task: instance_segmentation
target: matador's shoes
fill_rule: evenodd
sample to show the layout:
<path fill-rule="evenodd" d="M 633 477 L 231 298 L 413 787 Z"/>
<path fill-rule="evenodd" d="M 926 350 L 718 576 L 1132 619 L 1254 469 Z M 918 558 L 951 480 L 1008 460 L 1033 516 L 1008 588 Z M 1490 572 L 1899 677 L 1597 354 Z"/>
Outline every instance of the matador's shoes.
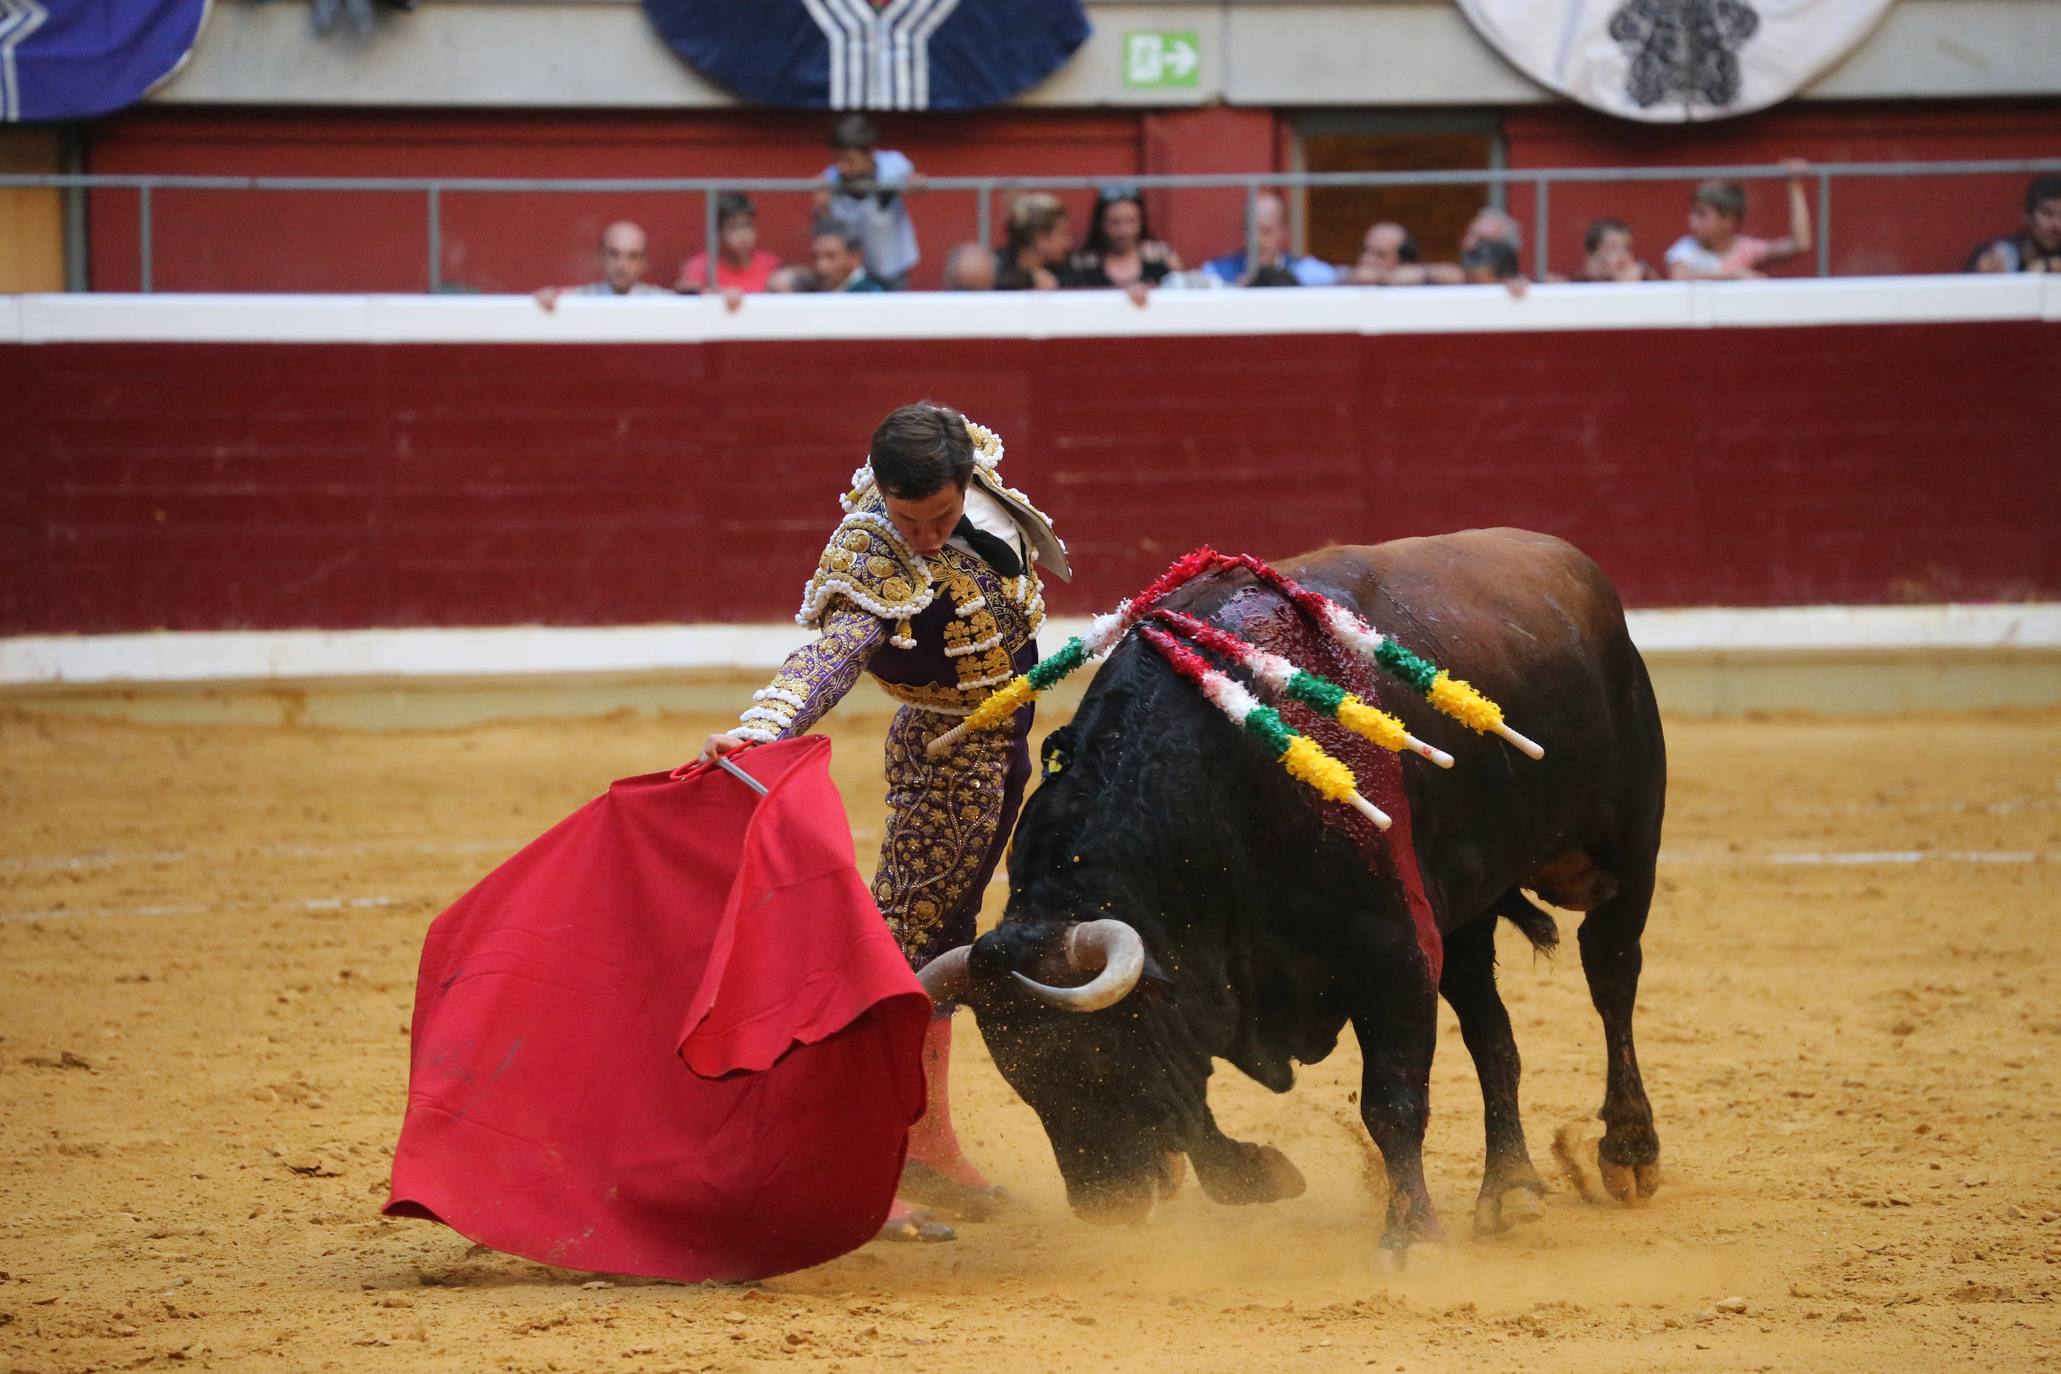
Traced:
<path fill-rule="evenodd" d="M 932 1214 L 897 1197 L 876 1239 L 881 1241 L 934 1243 L 956 1241 L 956 1232 L 952 1227 L 936 1219 Z"/>
<path fill-rule="evenodd" d="M 993 1217 L 1007 1203 L 1004 1190 L 991 1184 L 961 1149 L 951 1121 L 949 1078 L 952 1021 L 948 1015 L 934 1018 L 926 1032 L 923 1055 L 927 1098 L 925 1114 L 911 1127 L 899 1198 L 922 1204 L 966 1221 L 984 1221 Z"/>

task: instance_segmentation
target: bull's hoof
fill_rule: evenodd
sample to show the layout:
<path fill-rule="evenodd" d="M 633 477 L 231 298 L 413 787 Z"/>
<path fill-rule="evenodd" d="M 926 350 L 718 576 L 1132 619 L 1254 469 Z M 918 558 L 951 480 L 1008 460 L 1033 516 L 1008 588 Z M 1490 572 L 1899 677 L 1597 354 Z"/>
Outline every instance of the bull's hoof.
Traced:
<path fill-rule="evenodd" d="M 1474 1233 L 1479 1236 L 1499 1234 L 1515 1225 L 1531 1224 L 1543 1218 L 1544 1208 L 1538 1191 L 1530 1185 L 1507 1188 L 1497 1193 L 1485 1193 L 1478 1198 L 1474 1221 Z"/>
<path fill-rule="evenodd" d="M 897 1191 L 900 1196 L 963 1221 L 984 1223 L 1007 1209 L 1008 1195 L 1000 1186 L 973 1187 L 919 1161 L 905 1161 L 904 1171 Z"/>
<path fill-rule="evenodd" d="M 1616 1163 L 1609 1159 L 1605 1146 L 1598 1145 L 1598 1168 L 1602 1185 L 1609 1196 L 1619 1202 L 1634 1206 L 1651 1198 L 1659 1186 L 1660 1176 L 1657 1161 L 1638 1164 Z"/>
<path fill-rule="evenodd" d="M 1228 1155 L 1195 1160 L 1197 1176 L 1206 1194 L 1218 1204 L 1237 1205 L 1274 1202 L 1301 1196 L 1308 1186 L 1300 1170 L 1283 1154 L 1272 1146 L 1238 1143 Z"/>
<path fill-rule="evenodd" d="M 1377 1264 L 1387 1273 L 1439 1273 L 1449 1264 L 1450 1256 L 1446 1245 L 1441 1241 L 1419 1239 L 1403 1244 L 1392 1244 L 1385 1240 L 1378 1254 Z"/>

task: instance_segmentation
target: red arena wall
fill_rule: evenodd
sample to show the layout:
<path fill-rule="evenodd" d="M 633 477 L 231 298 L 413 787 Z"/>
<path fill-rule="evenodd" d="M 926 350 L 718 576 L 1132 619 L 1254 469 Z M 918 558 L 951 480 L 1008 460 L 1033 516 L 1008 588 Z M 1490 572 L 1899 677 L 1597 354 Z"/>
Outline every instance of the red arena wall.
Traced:
<path fill-rule="evenodd" d="M 1371 541 L 1478 525 L 1515 524 L 1567 536 L 1601 562 L 1636 607 L 2061 598 L 2060 328 L 2037 318 L 1861 326 L 1454 333 L 548 343 L 56 342 L 0 346 L 0 394 L 9 397 L 0 634 L 190 629 L 781 620 L 789 614 L 878 415 L 920 395 L 956 404 L 1005 435 L 1009 476 L 1055 515 L 1081 575 L 1050 598 L 1060 614 L 1100 610 L 1197 543 L 1280 556 L 1331 541 Z"/>

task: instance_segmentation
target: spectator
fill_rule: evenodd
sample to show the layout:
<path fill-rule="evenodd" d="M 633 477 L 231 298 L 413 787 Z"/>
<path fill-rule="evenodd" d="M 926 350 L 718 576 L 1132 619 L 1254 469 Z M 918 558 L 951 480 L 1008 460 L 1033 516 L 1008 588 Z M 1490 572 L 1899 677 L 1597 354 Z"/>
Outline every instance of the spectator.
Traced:
<path fill-rule="evenodd" d="M 578 285 L 543 287 L 535 293 L 536 300 L 547 311 L 553 311 L 561 296 L 620 296 L 670 294 L 663 288 L 643 281 L 649 262 L 648 238 L 641 226 L 629 221 L 610 223 L 603 231 L 598 245 L 602 279 Z"/>
<path fill-rule="evenodd" d="M 1523 280 L 1516 251 L 1508 242 L 1499 238 L 1481 238 L 1461 253 L 1459 265 L 1465 284 L 1507 284 Z"/>
<path fill-rule="evenodd" d="M 1463 256 L 1478 244 L 1486 240 L 1500 241 L 1508 245 L 1514 254 L 1522 255 L 1522 230 L 1513 216 L 1502 210 L 1492 207 L 1484 207 L 1473 218 L 1463 233 L 1459 249 Z"/>
<path fill-rule="evenodd" d="M 815 194 L 816 217 L 833 221 L 853 231 L 861 241 L 868 273 L 883 289 L 904 289 L 909 273 L 921 258 L 905 195 L 922 184 L 909 159 L 899 152 L 877 149 L 878 134 L 871 120 L 862 114 L 850 114 L 836 121 L 830 140 L 836 156 L 822 176 L 832 186 Z"/>
<path fill-rule="evenodd" d="M 796 264 L 789 264 L 779 267 L 769 275 L 766 289 L 769 294 L 815 293 L 822 290 L 821 283 L 809 268 Z"/>
<path fill-rule="evenodd" d="M 1063 203 L 1050 194 L 1033 192 L 1018 197 L 1011 207 L 1006 227 L 1006 246 L 996 254 L 995 290 L 1054 290 L 1061 284 L 1058 275 L 1072 245 L 1068 213 Z"/>
<path fill-rule="evenodd" d="M 1591 224 L 1584 235 L 1585 261 L 1571 279 L 1576 282 L 1634 282 L 1656 280 L 1658 275 L 1651 266 L 1636 257 L 1631 229 L 1623 221 L 1613 218 L 1602 218 Z"/>
<path fill-rule="evenodd" d="M 1808 252 L 1812 245 L 1810 216 L 1802 181 L 1805 163 L 1794 159 L 1787 163 L 1790 234 L 1772 241 L 1741 234 L 1747 199 L 1743 188 L 1733 182 L 1709 181 L 1699 186 L 1693 195 L 1689 218 L 1690 233 L 1677 240 L 1665 253 L 1669 276 L 1674 280 L 1759 278 L 1761 267 Z"/>
<path fill-rule="evenodd" d="M 818 290 L 836 293 L 883 292 L 886 288 L 868 272 L 864 264 L 863 245 L 859 234 L 847 226 L 833 221 L 824 221 L 816 225 L 811 234 L 811 253 Z"/>
<path fill-rule="evenodd" d="M 1418 247 L 1408 230 L 1398 223 L 1384 221 L 1375 223 L 1366 231 L 1361 252 L 1350 278 L 1356 283 L 1373 285 L 1388 284 L 1402 269 L 1418 265 L 1420 257 Z"/>
<path fill-rule="evenodd" d="M 1280 196 L 1272 192 L 1262 192 L 1255 202 L 1249 235 L 1257 249 L 1256 259 L 1248 263 L 1248 252 L 1243 250 L 1207 261 L 1203 269 L 1225 283 L 1236 285 L 1250 285 L 1255 272 L 1266 267 L 1278 267 L 1293 274 L 1300 286 L 1323 286 L 1336 284 L 1339 279 L 1339 269 L 1313 258 L 1288 252 L 1288 223 L 1286 206 Z"/>
<path fill-rule="evenodd" d="M 1298 287 L 1302 284 L 1292 269 L 1278 265 L 1266 265 L 1251 273 L 1244 284 L 1250 288 Z"/>
<path fill-rule="evenodd" d="M 758 248 L 755 207 L 749 198 L 741 193 L 725 192 L 717 197 L 718 252 L 715 285 L 723 294 L 765 292 L 771 274 L 781 265 L 777 255 Z M 708 286 L 708 255 L 705 248 L 683 262 L 676 287 L 679 292 L 697 295 Z"/>
<path fill-rule="evenodd" d="M 1141 192 L 1129 187 L 1106 187 L 1098 194 L 1085 247 L 1070 257 L 1067 286 L 1093 288 L 1150 288 L 1159 286 L 1169 274 L 1183 269 L 1179 258 L 1170 247 L 1152 236 Z"/>
<path fill-rule="evenodd" d="M 1980 272 L 2061 272 L 2061 176 L 2049 175 L 2034 179 L 2027 187 L 2024 203 L 2024 229 L 2017 234 L 1982 244 L 1971 256 L 1966 270 Z"/>
<path fill-rule="evenodd" d="M 997 268 L 995 255 L 979 243 L 966 242 L 955 247 L 947 260 L 944 275 L 944 288 L 949 291 L 990 291 L 995 289 Z"/>

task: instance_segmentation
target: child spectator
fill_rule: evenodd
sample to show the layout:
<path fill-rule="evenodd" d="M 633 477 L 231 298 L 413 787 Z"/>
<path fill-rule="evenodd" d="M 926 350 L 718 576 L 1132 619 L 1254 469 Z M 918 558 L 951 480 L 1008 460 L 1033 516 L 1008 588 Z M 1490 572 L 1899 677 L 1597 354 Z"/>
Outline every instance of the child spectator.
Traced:
<path fill-rule="evenodd" d="M 777 255 L 758 248 L 755 208 L 750 199 L 741 193 L 725 192 L 717 198 L 718 249 L 715 286 L 723 294 L 765 292 L 768 280 L 781 263 Z M 701 293 L 708 285 L 708 256 L 705 248 L 683 262 L 675 290 L 689 294 Z"/>
<path fill-rule="evenodd" d="M 1656 280 L 1658 275 L 1652 267 L 1636 256 L 1631 228 L 1622 221 L 1614 218 L 1602 218 L 1591 224 L 1584 235 L 1585 261 L 1570 279 L 1576 282 L 1634 282 Z"/>
<path fill-rule="evenodd" d="M 1085 246 L 1069 259 L 1067 286 L 1089 288 L 1158 287 L 1169 274 L 1183 269 L 1179 257 L 1168 245 L 1152 236 L 1142 196 L 1134 187 L 1105 187 L 1098 195 Z"/>
<path fill-rule="evenodd" d="M 862 245 L 868 274 L 885 290 L 904 289 L 909 273 L 921 258 L 905 195 L 922 184 L 909 159 L 899 152 L 877 149 L 878 134 L 871 120 L 859 113 L 842 117 L 833 127 L 831 142 L 836 157 L 822 175 L 832 186 L 815 194 L 814 205 L 819 220 L 830 220 L 854 231 Z"/>
<path fill-rule="evenodd" d="M 610 223 L 603 231 L 598 245 L 602 276 L 600 280 L 577 285 L 544 287 L 535 292 L 535 298 L 545 311 L 554 311 L 558 299 L 566 295 L 611 297 L 670 294 L 666 289 L 643 281 L 649 262 L 648 236 L 640 226 L 628 220 Z"/>
<path fill-rule="evenodd" d="M 1050 194 L 1034 192 L 1020 196 L 1013 202 L 1006 224 L 1006 246 L 996 254 L 995 290 L 1051 290 L 1060 286 L 1059 274 L 1072 244 L 1068 215 L 1063 203 Z"/>
<path fill-rule="evenodd" d="M 1745 192 L 1736 182 L 1712 181 L 1701 184 L 1693 195 L 1689 218 L 1690 233 L 1677 240 L 1665 253 L 1670 278 L 1677 280 L 1761 278 L 1760 268 L 1808 252 L 1812 245 L 1810 216 L 1802 180 L 1805 163 L 1790 160 L 1788 188 L 1790 235 L 1768 241 L 1740 233 L 1746 206 Z"/>
<path fill-rule="evenodd" d="M 1965 270 L 1980 272 L 2061 272 L 2061 176 L 2049 175 L 2034 179 L 2027 187 L 2024 203 L 2024 229 L 2019 233 L 1983 244 L 1972 254 Z"/>
<path fill-rule="evenodd" d="M 811 238 L 811 253 L 818 290 L 834 293 L 883 292 L 886 288 L 871 276 L 864 265 L 863 246 L 859 235 L 846 225 L 832 221 L 822 221 L 813 228 Z"/>

